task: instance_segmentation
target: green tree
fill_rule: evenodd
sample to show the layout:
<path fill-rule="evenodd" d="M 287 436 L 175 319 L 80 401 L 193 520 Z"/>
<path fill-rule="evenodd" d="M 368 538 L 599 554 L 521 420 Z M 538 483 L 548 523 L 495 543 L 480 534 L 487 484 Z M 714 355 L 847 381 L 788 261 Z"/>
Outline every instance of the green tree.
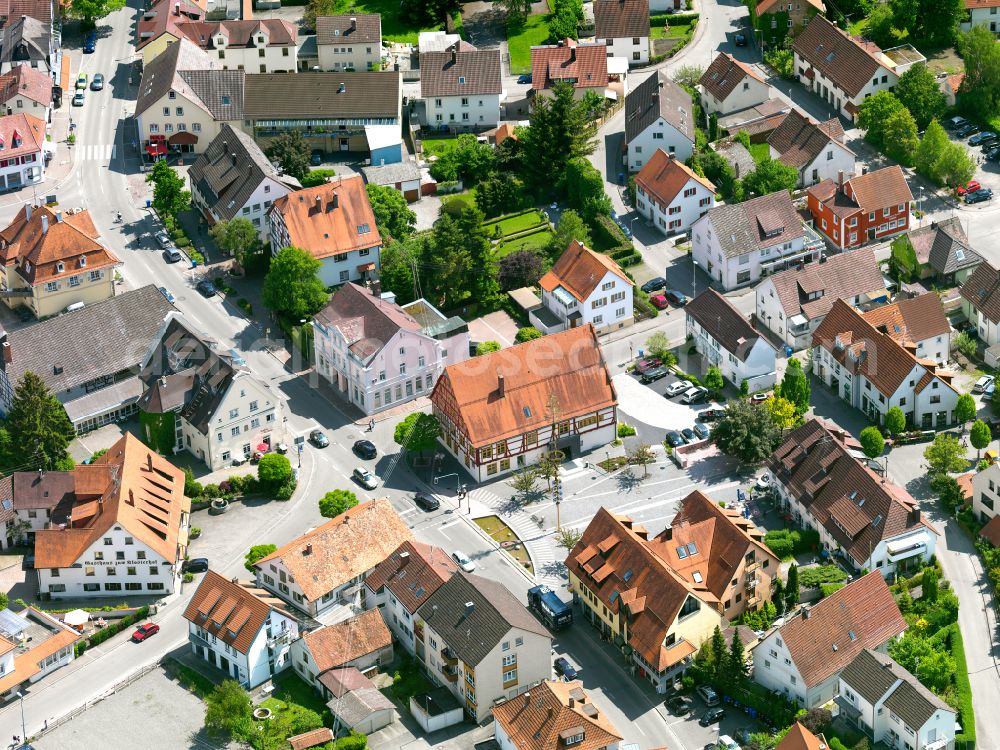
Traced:
<path fill-rule="evenodd" d="M 293 475 L 291 464 L 287 456 L 277 453 L 269 452 L 261 457 L 257 467 L 258 480 L 264 488 L 278 488 L 285 484 L 292 479 Z"/>
<path fill-rule="evenodd" d="M 890 0 L 888 6 L 891 8 L 893 16 L 893 23 L 896 28 L 903 30 L 915 29 L 920 5 L 919 0 Z M 882 44 L 878 40 L 872 37 L 876 44 Z M 870 20 L 869 26 L 866 31 L 870 31 Z"/>
<path fill-rule="evenodd" d="M 891 244 L 891 261 L 895 266 L 902 281 L 912 280 L 916 277 L 920 267 L 915 251 L 908 235 L 904 234 L 894 239 Z"/>
<path fill-rule="evenodd" d="M 704 72 L 704 68 L 693 64 L 687 64 L 681 66 L 674 71 L 672 75 L 674 81 L 683 87 L 692 89 L 696 88 Z"/>
<path fill-rule="evenodd" d="M 857 122 L 859 127 L 865 131 L 865 139 L 881 150 L 885 150 L 886 142 L 886 125 L 893 115 L 905 110 L 904 106 L 892 92 L 886 91 L 880 91 L 862 101 L 859 109 Z"/>
<path fill-rule="evenodd" d="M 70 15 L 83 21 L 82 26 L 87 29 L 94 29 L 96 20 L 103 18 L 112 13 L 121 9 L 125 6 L 125 0 L 72 0 L 70 4 Z"/>
<path fill-rule="evenodd" d="M 967 358 L 972 359 L 976 354 L 978 347 L 975 339 L 964 330 L 952 338 L 952 349 L 958 351 Z"/>
<path fill-rule="evenodd" d="M 458 136 L 455 142 L 431 165 L 431 174 L 437 181 L 449 181 L 462 180 L 466 187 L 470 187 L 486 179 L 495 167 L 495 158 L 493 149 L 489 144 L 480 142 L 475 134 L 467 133 Z"/>
<path fill-rule="evenodd" d="M 937 570 L 931 566 L 924 569 L 921 578 L 921 600 L 927 602 L 937 602 L 939 585 Z"/>
<path fill-rule="evenodd" d="M 957 436 L 947 433 L 938 433 L 931 444 L 926 448 L 923 455 L 927 463 L 929 475 L 939 474 L 956 473 L 965 469 L 968 463 L 964 455 L 964 451 Z"/>
<path fill-rule="evenodd" d="M 914 156 L 914 166 L 919 173 L 935 181 L 935 166 L 941 158 L 949 144 L 949 139 L 945 130 L 937 120 L 932 120 L 927 127 Z"/>
<path fill-rule="evenodd" d="M 955 411 L 955 419 L 962 425 L 964 430 L 964 425 L 976 417 L 977 407 L 974 398 L 971 394 L 965 393 L 960 395 L 956 402 Z"/>
<path fill-rule="evenodd" d="M 319 501 L 319 506 L 320 514 L 326 518 L 335 518 L 358 504 L 358 500 L 355 493 L 348 490 L 337 489 L 326 493 Z"/>
<path fill-rule="evenodd" d="M 695 154 L 689 161 L 689 165 L 695 172 L 700 174 L 714 184 L 718 192 L 724 197 L 731 197 L 736 191 L 736 178 L 732 167 L 720 153 L 710 150 Z"/>
<path fill-rule="evenodd" d="M 647 355 L 658 358 L 666 366 L 670 366 L 676 362 L 676 357 L 671 350 L 669 340 L 664 332 L 660 331 L 656 331 L 646 339 L 644 350 Z"/>
<path fill-rule="evenodd" d="M 514 473 L 509 481 L 516 494 L 519 494 L 526 498 L 530 496 L 534 491 L 537 485 L 538 476 L 532 467 L 527 467 Z"/>
<path fill-rule="evenodd" d="M 893 11 L 887 4 L 878 4 L 868 17 L 868 22 L 864 34 L 879 46 L 885 48 L 895 45 L 897 36 L 894 27 L 896 23 Z"/>
<path fill-rule="evenodd" d="M 946 101 L 934 74 L 925 63 L 918 63 L 908 69 L 899 79 L 894 92 L 896 96 L 912 115 L 919 129 L 926 129 L 931 121 L 942 117 L 946 109 Z M 898 0 L 903 3 L 907 0 Z"/>
<path fill-rule="evenodd" d="M 440 432 L 440 423 L 434 415 L 421 412 L 413 412 L 396 425 L 394 432 L 394 442 L 407 450 L 421 454 L 435 449 Z"/>
<path fill-rule="evenodd" d="M 772 602 L 776 609 L 776 616 L 780 617 L 784 613 L 785 603 L 784 597 L 785 595 L 785 585 L 779 576 L 775 576 L 772 594 Z"/>
<path fill-rule="evenodd" d="M 253 545 L 245 555 L 245 560 L 244 565 L 247 570 L 252 573 L 256 573 L 255 563 L 273 553 L 278 549 L 276 545 L 272 544 Z"/>
<path fill-rule="evenodd" d="M 739 681 L 749 676 L 749 667 L 746 660 L 745 648 L 739 633 L 739 629 L 734 629 L 728 655 L 727 666 L 727 672 L 730 677 Z"/>
<path fill-rule="evenodd" d="M 918 128 L 915 119 L 907 109 L 904 108 L 891 114 L 888 121 L 884 123 L 882 131 L 885 142 L 885 152 L 891 158 L 906 166 L 912 165 L 914 156 L 919 146 Z"/>
<path fill-rule="evenodd" d="M 991 431 L 988 425 L 983 420 L 976 420 L 973 424 L 970 433 L 970 442 L 977 450 L 977 462 L 978 462 L 981 450 L 989 446 L 992 438 Z"/>
<path fill-rule="evenodd" d="M 535 285 L 544 273 L 545 264 L 543 258 L 533 250 L 520 250 L 509 254 L 500 259 L 498 266 L 497 276 L 501 289 L 505 291 Z"/>
<path fill-rule="evenodd" d="M 878 428 L 874 426 L 870 426 L 863 429 L 859 435 L 859 440 L 866 456 L 873 459 L 881 456 L 884 451 L 884 437 Z"/>
<path fill-rule="evenodd" d="M 766 195 L 783 190 L 790 192 L 794 190 L 798 182 L 799 176 L 798 170 L 768 157 L 764 159 L 757 165 L 756 169 L 745 177 L 740 183 L 744 199 Z"/>
<path fill-rule="evenodd" d="M 383 246 L 380 255 L 380 269 L 379 274 L 382 290 L 395 292 L 398 302 L 405 303 L 413 300 L 413 288 L 414 284 L 413 269 L 415 259 L 410 244 L 394 240 Z"/>
<path fill-rule="evenodd" d="M 919 0 L 918 12 L 916 16 L 916 27 L 908 27 L 912 37 L 927 42 L 930 46 L 941 47 L 950 46 L 955 42 L 961 20 L 967 16 L 963 0 Z"/>
<path fill-rule="evenodd" d="M 574 549 L 582 537 L 582 531 L 568 527 L 564 527 L 556 531 L 555 537 L 557 546 L 570 550 Z"/>
<path fill-rule="evenodd" d="M 242 217 L 236 217 L 231 220 L 218 222 L 209 231 L 219 248 L 233 256 L 241 266 L 246 267 L 248 258 L 259 253 L 262 247 L 257 229 L 250 220 Z"/>
<path fill-rule="evenodd" d="M 934 166 L 934 173 L 932 177 L 938 184 L 951 186 L 964 185 L 975 175 L 976 163 L 970 152 L 963 144 L 955 142 L 949 142 L 945 148 L 943 153 Z"/>
<path fill-rule="evenodd" d="M 286 174 L 300 181 L 304 180 L 310 169 L 310 160 L 311 154 L 309 145 L 302 133 L 297 130 L 288 130 L 272 139 L 265 150 L 268 159 L 279 164 L 282 171 Z"/>
<path fill-rule="evenodd" d="M 808 378 L 803 370 L 800 360 L 792 356 L 787 363 L 785 373 L 779 387 L 779 394 L 786 399 L 794 404 L 796 413 L 800 416 L 806 413 L 810 407 L 811 390 Z"/>
<path fill-rule="evenodd" d="M 760 465 L 777 447 L 781 438 L 780 428 L 775 424 L 770 411 L 765 405 L 752 403 L 741 399 L 729 402 L 724 415 L 717 423 L 712 432 L 711 439 L 724 454 L 735 457 L 748 466 Z"/>
<path fill-rule="evenodd" d="M 531 8 L 531 0 L 499 0 L 498 5 L 504 9 L 508 23 L 523 23 L 526 19 Z"/>
<path fill-rule="evenodd" d="M 436 223 L 429 238 L 425 238 L 421 246 L 420 264 L 426 268 L 432 268 L 434 272 L 421 277 L 423 289 L 439 307 L 450 308 L 467 294 L 469 280 L 474 267 L 471 254 L 463 228 L 464 223 L 448 214 L 444 214 Z"/>
<path fill-rule="evenodd" d="M 643 478 L 648 477 L 648 465 L 654 463 L 656 458 L 650 445 L 646 443 L 642 443 L 629 452 L 627 457 L 630 464 L 635 465 L 641 465 L 644 471 Z"/>
<path fill-rule="evenodd" d="M 563 254 L 574 240 L 588 246 L 591 242 L 590 234 L 587 226 L 577 211 L 569 209 L 562 213 L 558 222 L 554 233 L 547 246 L 547 252 L 550 259 L 555 261 Z"/>
<path fill-rule="evenodd" d="M 915 675 L 924 686 L 938 693 L 944 692 L 952 683 L 952 679 L 956 669 L 956 661 L 949 652 L 938 649 L 934 649 L 916 665 Z"/>
<path fill-rule="evenodd" d="M 547 17 L 549 30 L 548 43 L 556 43 L 567 38 L 575 38 L 578 34 L 579 19 L 570 5 L 564 2 L 556 2 L 553 11 Z"/>
<path fill-rule="evenodd" d="M 516 210 L 521 204 L 522 188 L 519 180 L 510 174 L 502 173 L 493 173 L 477 186 L 475 197 L 477 206 L 488 219 Z"/>
<path fill-rule="evenodd" d="M 959 36 L 958 51 L 963 60 L 965 75 L 959 90 L 963 107 L 982 120 L 990 119 L 1000 113 L 1000 48 L 996 43 L 994 34 L 984 26 L 976 25 L 968 32 Z"/>
<path fill-rule="evenodd" d="M 185 190 L 185 182 L 165 160 L 160 160 L 154 163 L 153 167 L 147 175 L 145 181 L 153 184 L 153 194 L 152 207 L 162 216 L 169 216 L 174 217 L 179 212 L 186 209 L 190 203 L 190 191 Z"/>
<path fill-rule="evenodd" d="M 532 326 L 520 328 L 515 336 L 515 343 L 522 343 L 540 338 L 543 336 L 542 332 Z"/>
<path fill-rule="evenodd" d="M 725 680 L 726 676 L 727 662 L 727 651 L 725 639 L 719 626 L 717 624 L 710 639 L 711 651 L 711 671 L 716 680 Z"/>
<path fill-rule="evenodd" d="M 49 470 L 56 469 L 69 458 L 68 447 L 76 436 L 75 430 L 63 406 L 55 396 L 50 393 L 42 378 L 33 372 L 27 370 L 15 387 L 11 405 L 4 423 L 7 439 L 4 446 L 7 462 L 12 465 Z"/>
<path fill-rule="evenodd" d="M 262 288 L 262 298 L 265 304 L 276 313 L 284 316 L 293 321 L 309 318 L 325 306 L 329 297 L 318 274 L 323 263 L 304 250 L 292 246 L 281 249 L 272 260 Z"/>
<path fill-rule="evenodd" d="M 717 393 L 721 392 L 725 385 L 725 383 L 721 372 L 719 368 L 714 366 L 709 368 L 704 378 L 704 385 L 710 392 Z"/>
<path fill-rule="evenodd" d="M 252 705 L 249 693 L 235 680 L 227 679 L 215 687 L 205 698 L 206 707 L 205 726 L 211 735 L 229 735 L 241 740 L 252 723 Z"/>
<path fill-rule="evenodd" d="M 799 418 L 794 404 L 787 399 L 781 396 L 776 396 L 767 401 L 767 405 L 771 413 L 774 423 L 782 430 L 788 429 L 794 426 Z"/>
<path fill-rule="evenodd" d="M 794 563 L 789 566 L 784 592 L 785 598 L 785 608 L 790 611 L 800 600 L 800 590 L 798 580 L 798 566 Z"/>
<path fill-rule="evenodd" d="M 569 205 L 578 210 L 583 218 L 592 222 L 597 216 L 609 214 L 611 210 L 610 200 L 604 188 L 604 181 L 600 172 L 585 157 L 576 157 L 569 160 L 566 167 L 565 181 L 567 188 L 567 201 Z"/>
<path fill-rule="evenodd" d="M 481 342 L 476 346 L 475 352 L 475 356 L 481 356 L 499 351 L 502 348 L 498 341 L 488 340 L 487 341 Z"/>
<path fill-rule="evenodd" d="M 766 64 L 773 69 L 780 77 L 791 80 L 794 76 L 794 57 L 791 49 L 777 48 L 771 48 L 764 53 L 763 57 Z"/>
<path fill-rule="evenodd" d="M 522 162 L 528 187 L 542 195 L 565 194 L 567 168 L 570 160 L 589 155 L 596 146 L 596 125 L 588 119 L 583 104 L 575 99 L 574 90 L 570 84 L 561 82 L 552 87 L 551 95 L 537 97 L 530 118 L 530 125 L 520 134 Z"/>
<path fill-rule="evenodd" d="M 885 427 L 889 434 L 893 437 L 897 436 L 905 430 L 906 422 L 905 415 L 900 407 L 894 406 L 889 409 L 886 413 L 885 420 Z"/>
<path fill-rule="evenodd" d="M 962 489 L 955 478 L 944 474 L 938 474 L 931 477 L 929 483 L 932 490 L 937 493 L 943 507 L 951 513 L 961 504 L 965 502 L 964 494 Z"/>
<path fill-rule="evenodd" d="M 368 183 L 365 187 L 375 218 L 377 226 L 384 242 L 390 238 L 405 240 L 413 233 L 416 222 L 416 215 L 410 208 L 403 194 L 398 190 L 392 187 Z"/>

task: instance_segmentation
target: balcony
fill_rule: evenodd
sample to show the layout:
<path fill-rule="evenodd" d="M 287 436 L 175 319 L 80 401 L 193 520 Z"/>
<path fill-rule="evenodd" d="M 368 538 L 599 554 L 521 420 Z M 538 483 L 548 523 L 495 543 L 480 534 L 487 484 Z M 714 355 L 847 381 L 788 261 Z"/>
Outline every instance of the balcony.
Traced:
<path fill-rule="evenodd" d="M 745 583 L 745 587 L 747 591 L 753 591 L 759 583 L 759 579 L 755 576 L 748 576 Z"/>
<path fill-rule="evenodd" d="M 440 669 L 442 673 L 445 677 L 449 683 L 456 683 L 458 679 L 458 671 L 456 667 L 452 666 L 441 665 Z"/>
<path fill-rule="evenodd" d="M 755 562 L 748 564 L 745 568 L 745 572 L 748 577 L 753 573 L 760 568 L 760 563 L 755 561 Z"/>
<path fill-rule="evenodd" d="M 416 623 L 414 627 L 414 635 L 416 640 L 422 642 L 424 639 L 424 629 L 422 623 Z"/>
<path fill-rule="evenodd" d="M 457 657 L 450 648 L 446 646 L 445 648 L 441 649 L 440 654 L 441 657 L 446 666 L 452 667 L 456 667 L 458 663 Z"/>

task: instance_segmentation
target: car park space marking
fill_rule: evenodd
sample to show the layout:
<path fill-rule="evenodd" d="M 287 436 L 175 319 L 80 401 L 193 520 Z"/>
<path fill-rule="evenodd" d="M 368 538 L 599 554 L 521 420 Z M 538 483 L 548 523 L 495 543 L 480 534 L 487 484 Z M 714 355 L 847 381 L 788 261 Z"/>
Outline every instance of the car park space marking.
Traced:
<path fill-rule="evenodd" d="M 399 514 L 397 515 L 404 516 L 417 512 L 418 509 L 415 507 L 411 507 L 406 510 L 397 513 Z"/>

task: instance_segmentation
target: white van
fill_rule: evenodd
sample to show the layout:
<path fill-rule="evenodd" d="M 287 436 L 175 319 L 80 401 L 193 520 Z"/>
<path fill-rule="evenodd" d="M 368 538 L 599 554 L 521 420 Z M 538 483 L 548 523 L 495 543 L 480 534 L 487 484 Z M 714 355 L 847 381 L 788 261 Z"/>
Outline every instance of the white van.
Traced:
<path fill-rule="evenodd" d="M 66 307 L 65 312 L 71 312 L 82 309 L 84 308 L 85 304 L 84 302 L 76 302 Z"/>

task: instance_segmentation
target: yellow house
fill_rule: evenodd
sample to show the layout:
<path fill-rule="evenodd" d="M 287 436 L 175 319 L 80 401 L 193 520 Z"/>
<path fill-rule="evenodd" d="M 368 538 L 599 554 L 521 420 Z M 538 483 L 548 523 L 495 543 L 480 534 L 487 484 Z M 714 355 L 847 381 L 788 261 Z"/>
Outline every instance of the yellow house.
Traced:
<path fill-rule="evenodd" d="M 189 0 L 159 0 L 146 9 L 137 24 L 137 33 L 136 50 L 142 54 L 144 68 L 170 45 L 185 36 L 180 28 L 181 24 L 205 20 L 205 10 Z"/>
<path fill-rule="evenodd" d="M 95 303 L 114 297 L 114 269 L 121 263 L 113 253 L 97 241 L 98 233 L 87 210 L 65 211 L 29 204 L 22 207 L 10 225 L 0 232 L 0 283 L 6 292 L 2 300 L 10 307 L 27 306 L 39 319 L 65 311 L 68 307 Z"/>
<path fill-rule="evenodd" d="M 711 635 L 716 626 L 724 625 L 720 600 L 701 584 L 690 582 L 668 565 L 663 554 L 665 541 L 658 538 L 650 539 L 647 531 L 626 516 L 614 515 L 602 507 L 589 524 L 581 539 L 566 559 L 570 588 L 575 598 L 582 606 L 585 618 L 634 662 L 638 676 L 648 680 L 660 694 L 686 669 L 696 651 Z"/>

